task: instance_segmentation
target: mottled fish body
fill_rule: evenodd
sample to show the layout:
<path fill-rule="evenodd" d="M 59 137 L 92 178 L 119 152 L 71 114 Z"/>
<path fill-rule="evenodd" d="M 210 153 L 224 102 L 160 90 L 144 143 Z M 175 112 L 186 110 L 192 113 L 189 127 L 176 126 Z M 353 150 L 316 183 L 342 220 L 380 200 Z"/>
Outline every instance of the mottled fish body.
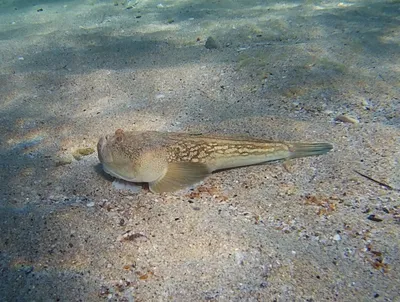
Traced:
<path fill-rule="evenodd" d="M 175 191 L 196 183 L 202 180 L 213 172 L 219 170 L 266 163 L 272 161 L 325 154 L 332 149 L 332 145 L 328 143 L 310 143 L 282 142 L 265 140 L 248 137 L 225 136 L 151 131 L 135 132 L 125 132 L 118 128 L 114 135 L 110 135 L 100 138 L 97 146 L 99 159 L 105 172 L 115 177 L 132 182 L 147 182 L 151 191 L 157 193 Z"/>

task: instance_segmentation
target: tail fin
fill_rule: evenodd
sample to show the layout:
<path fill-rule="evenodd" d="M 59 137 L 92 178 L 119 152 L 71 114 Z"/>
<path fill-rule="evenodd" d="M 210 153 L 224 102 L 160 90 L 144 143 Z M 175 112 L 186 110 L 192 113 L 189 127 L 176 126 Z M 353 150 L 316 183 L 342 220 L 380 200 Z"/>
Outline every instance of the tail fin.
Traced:
<path fill-rule="evenodd" d="M 291 154 L 289 158 L 296 158 L 303 157 L 320 155 L 324 154 L 328 152 L 333 148 L 332 144 L 328 143 L 292 143 L 290 147 L 290 150 Z"/>

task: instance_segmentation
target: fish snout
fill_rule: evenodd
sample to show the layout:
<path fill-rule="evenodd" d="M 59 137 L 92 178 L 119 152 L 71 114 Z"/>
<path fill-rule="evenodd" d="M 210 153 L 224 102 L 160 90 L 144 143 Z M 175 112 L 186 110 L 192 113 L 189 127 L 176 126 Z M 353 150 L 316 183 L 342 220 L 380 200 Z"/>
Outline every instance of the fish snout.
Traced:
<path fill-rule="evenodd" d="M 108 137 L 106 136 L 100 138 L 97 145 L 98 157 L 101 163 L 108 162 L 112 162 L 112 157 L 107 147 L 107 141 Z"/>

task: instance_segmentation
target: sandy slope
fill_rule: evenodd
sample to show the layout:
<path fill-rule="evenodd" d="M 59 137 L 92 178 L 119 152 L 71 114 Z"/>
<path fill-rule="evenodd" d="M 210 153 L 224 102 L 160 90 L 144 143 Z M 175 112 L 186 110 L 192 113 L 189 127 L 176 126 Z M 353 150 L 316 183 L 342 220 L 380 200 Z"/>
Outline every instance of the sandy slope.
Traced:
<path fill-rule="evenodd" d="M 0 301 L 168 301 L 394 301 L 398 295 L 399 271 L 400 183 L 399 16 L 399 1 L 287 1 L 133 1 L 116 6 L 110 1 L 39 1 L 34 5 L 19 1 L 0 1 L 0 228 Z M 117 128 L 250 134 L 255 136 L 283 140 L 330 141 L 336 149 L 325 156 L 295 160 L 286 167 L 280 164 L 244 168 L 215 174 L 195 189 L 162 195 L 151 194 L 145 189 L 136 194 L 113 189 L 110 178 L 102 173 L 95 153 L 76 161 L 71 155 L 79 148 L 95 147 L 98 137 Z M 344 113 L 356 117 L 358 124 L 335 122 L 335 117 Z M 209 35 L 219 42 L 219 49 L 209 50 L 203 46 Z"/>

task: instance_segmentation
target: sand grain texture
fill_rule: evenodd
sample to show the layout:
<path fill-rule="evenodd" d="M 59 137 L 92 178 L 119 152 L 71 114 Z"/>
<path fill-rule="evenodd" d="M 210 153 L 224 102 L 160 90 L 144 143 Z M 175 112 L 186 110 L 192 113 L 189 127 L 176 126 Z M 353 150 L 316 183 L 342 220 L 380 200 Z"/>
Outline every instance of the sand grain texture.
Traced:
<path fill-rule="evenodd" d="M 394 301 L 398 296 L 399 272 L 400 182 L 399 19 L 400 5 L 398 1 L 286 1 L 163 1 L 114 2 L 94 1 L 46 1 L 33 5 L 28 1 L 0 1 L 0 301 Z M 294 160 L 290 163 L 241 168 L 212 175 L 196 188 L 165 195 L 150 194 L 145 188 L 136 193 L 114 189 L 111 179 L 101 171 L 95 153 L 73 157 L 75 151 L 95 147 L 99 137 L 118 128 L 137 130 L 183 131 L 250 135 L 267 139 L 305 141 L 328 141 L 335 145 L 334 151 L 324 156 Z M 219 49 L 208 49 L 203 45 L 210 35 L 218 42 Z M 353 124 L 335 120 L 340 114 L 354 117 L 359 123 Z"/>

